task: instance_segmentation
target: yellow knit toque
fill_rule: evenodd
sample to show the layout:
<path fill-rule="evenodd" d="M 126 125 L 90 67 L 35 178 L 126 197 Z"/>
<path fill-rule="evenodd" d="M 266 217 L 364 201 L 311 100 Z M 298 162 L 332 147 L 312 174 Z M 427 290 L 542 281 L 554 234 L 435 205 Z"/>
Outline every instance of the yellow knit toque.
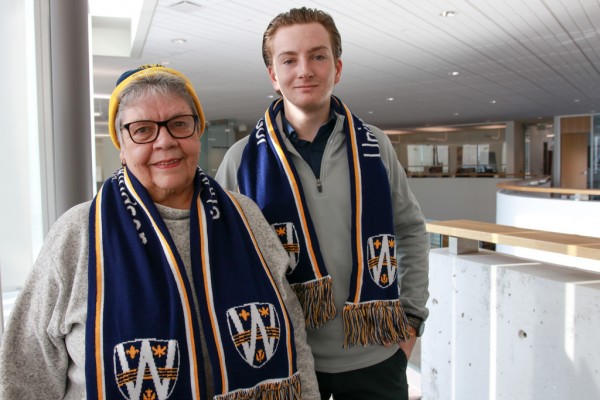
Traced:
<path fill-rule="evenodd" d="M 194 102 L 199 119 L 200 135 L 204 132 L 205 126 L 205 119 L 200 102 L 192 85 L 188 78 L 178 71 L 158 64 L 144 65 L 134 70 L 127 71 L 121 75 L 117 81 L 117 85 L 112 94 L 109 101 L 109 116 L 108 127 L 111 139 L 115 146 L 120 149 L 117 132 L 115 126 L 116 115 L 119 107 L 121 92 L 132 82 L 143 77 L 162 72 L 168 73 L 182 77 L 185 81 L 187 90 Z"/>

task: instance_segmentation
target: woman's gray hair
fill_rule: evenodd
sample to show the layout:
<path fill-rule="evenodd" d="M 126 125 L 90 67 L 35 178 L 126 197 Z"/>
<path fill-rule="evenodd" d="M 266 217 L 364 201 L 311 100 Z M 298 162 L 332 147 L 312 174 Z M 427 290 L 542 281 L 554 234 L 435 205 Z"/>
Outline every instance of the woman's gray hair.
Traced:
<path fill-rule="evenodd" d="M 180 76 L 165 72 L 158 72 L 153 74 L 143 76 L 133 81 L 123 89 L 119 96 L 119 104 L 115 120 L 115 128 L 119 143 L 122 147 L 121 113 L 125 109 L 144 97 L 151 96 L 164 96 L 168 97 L 175 96 L 182 98 L 187 102 L 194 115 L 198 115 L 194 101 L 186 87 L 186 81 Z"/>

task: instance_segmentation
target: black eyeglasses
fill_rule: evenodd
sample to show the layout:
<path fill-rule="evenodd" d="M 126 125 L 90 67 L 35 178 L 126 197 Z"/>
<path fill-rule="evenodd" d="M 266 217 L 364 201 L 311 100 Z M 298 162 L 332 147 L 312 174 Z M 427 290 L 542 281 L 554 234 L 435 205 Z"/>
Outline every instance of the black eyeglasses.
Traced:
<path fill-rule="evenodd" d="M 180 139 L 191 137 L 196 131 L 197 125 L 199 118 L 197 115 L 180 115 L 164 121 L 150 121 L 144 120 L 140 121 L 136 121 L 121 125 L 121 129 L 126 129 L 134 143 L 141 144 L 149 143 L 156 140 L 159 133 L 160 127 L 164 126 L 172 137 Z"/>

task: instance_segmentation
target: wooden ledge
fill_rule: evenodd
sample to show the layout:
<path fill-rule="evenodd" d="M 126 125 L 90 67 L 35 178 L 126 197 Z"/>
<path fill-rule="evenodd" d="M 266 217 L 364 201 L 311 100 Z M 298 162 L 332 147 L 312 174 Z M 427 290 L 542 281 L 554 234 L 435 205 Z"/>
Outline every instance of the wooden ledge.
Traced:
<path fill-rule="evenodd" d="M 600 260 L 600 238 L 570 234 L 520 228 L 483 222 L 467 220 L 451 220 L 445 221 L 427 222 L 427 232 L 450 236 L 450 238 L 465 239 L 527 248 L 552 252 L 572 256 Z M 473 250 L 475 246 L 469 245 L 463 247 L 454 242 L 450 245 Z M 458 249 L 457 253 L 463 252 Z"/>
<path fill-rule="evenodd" d="M 548 177 L 528 179 L 529 180 L 522 180 L 502 182 L 497 183 L 497 187 L 502 190 L 522 192 L 570 195 L 596 196 L 600 195 L 600 189 L 582 189 L 568 188 L 544 186 L 539 185 L 550 183 L 550 177 Z"/>

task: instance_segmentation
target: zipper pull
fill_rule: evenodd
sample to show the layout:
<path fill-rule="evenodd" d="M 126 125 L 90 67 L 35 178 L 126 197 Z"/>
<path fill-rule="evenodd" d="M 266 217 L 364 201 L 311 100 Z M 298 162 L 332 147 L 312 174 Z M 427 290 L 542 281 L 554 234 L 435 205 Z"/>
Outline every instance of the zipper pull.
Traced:
<path fill-rule="evenodd" d="M 320 179 L 318 178 L 317 177 L 316 183 L 318 192 L 321 193 L 322 191 L 322 184 Z"/>

